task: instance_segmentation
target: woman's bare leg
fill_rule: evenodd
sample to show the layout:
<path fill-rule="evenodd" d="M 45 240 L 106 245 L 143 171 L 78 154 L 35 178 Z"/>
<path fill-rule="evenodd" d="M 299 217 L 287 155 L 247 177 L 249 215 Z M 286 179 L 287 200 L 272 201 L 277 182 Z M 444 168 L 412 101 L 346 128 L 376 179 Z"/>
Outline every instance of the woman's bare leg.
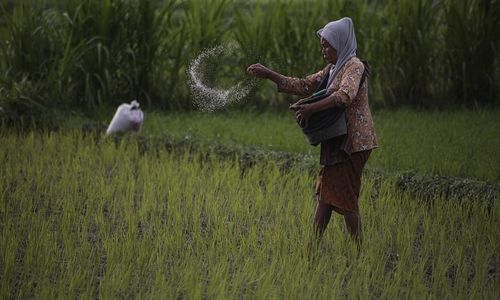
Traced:
<path fill-rule="evenodd" d="M 317 204 L 314 221 L 315 231 L 318 237 L 321 237 L 329 222 L 332 214 L 333 206 L 318 201 Z"/>
<path fill-rule="evenodd" d="M 359 213 L 357 212 L 345 212 L 344 215 L 345 222 L 348 230 L 352 238 L 358 242 L 359 245 L 361 242 L 361 218 Z"/>

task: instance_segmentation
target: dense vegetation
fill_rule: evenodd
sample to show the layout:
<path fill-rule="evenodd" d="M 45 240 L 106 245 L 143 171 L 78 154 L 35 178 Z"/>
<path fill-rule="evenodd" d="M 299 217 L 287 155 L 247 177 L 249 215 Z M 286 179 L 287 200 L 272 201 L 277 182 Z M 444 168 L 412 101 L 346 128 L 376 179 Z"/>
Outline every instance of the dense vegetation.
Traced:
<path fill-rule="evenodd" d="M 366 298 L 375 299 L 421 299 L 425 298 L 474 299 L 495 299 L 499 297 L 500 231 L 495 230 L 500 219 L 500 201 L 489 207 L 483 202 L 451 202 L 434 199 L 427 203 L 398 192 L 391 181 L 377 182 L 365 177 L 360 198 L 364 230 L 363 248 L 359 254 L 345 231 L 342 218 L 334 217 L 319 248 L 312 239 L 313 175 L 298 168 L 282 173 L 273 160 L 263 160 L 247 169 L 234 160 L 220 160 L 206 153 L 173 154 L 160 149 L 141 151 L 136 142 L 125 139 L 118 143 L 113 140 L 84 136 L 79 132 L 35 133 L 20 134 L 3 131 L 0 135 L 3 145 L 0 149 L 0 239 L 0 298 L 79 298 L 262 299 L 277 298 L 310 299 Z"/>
<path fill-rule="evenodd" d="M 159 109 L 190 109 L 192 100 L 187 83 L 186 68 L 191 60 L 205 48 L 224 43 L 235 43 L 241 50 L 220 63 L 221 70 L 214 70 L 223 81 L 234 82 L 245 76 L 245 66 L 259 61 L 291 76 L 303 76 L 318 70 L 323 64 L 315 31 L 333 19 L 349 15 L 355 22 L 358 44 L 358 55 L 369 60 L 374 70 L 371 82 L 372 104 L 376 105 L 432 107 L 497 105 L 499 101 L 499 64 L 498 55 L 500 23 L 500 2 L 488 0 L 445 0 L 441 1 L 413 0 L 377 0 L 281 1 L 195 0 L 135 1 L 113 0 L 18 1 L 6 0 L 0 6 L 0 104 L 2 114 L 12 117 L 41 114 L 57 109 L 69 112 L 92 111 L 136 98 L 147 107 Z M 250 98 L 250 105 L 268 107 L 281 105 L 284 96 L 277 96 L 273 85 L 263 84 Z"/>

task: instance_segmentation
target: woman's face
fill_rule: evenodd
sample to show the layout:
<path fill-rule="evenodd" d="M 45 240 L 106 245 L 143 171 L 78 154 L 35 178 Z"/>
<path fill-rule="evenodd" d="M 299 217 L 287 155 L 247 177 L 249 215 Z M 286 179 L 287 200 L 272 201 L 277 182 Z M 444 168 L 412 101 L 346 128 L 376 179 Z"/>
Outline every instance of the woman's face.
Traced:
<path fill-rule="evenodd" d="M 320 41 L 322 49 L 323 58 L 327 61 L 331 63 L 336 64 L 337 60 L 338 59 L 336 50 L 323 38 L 321 38 Z"/>

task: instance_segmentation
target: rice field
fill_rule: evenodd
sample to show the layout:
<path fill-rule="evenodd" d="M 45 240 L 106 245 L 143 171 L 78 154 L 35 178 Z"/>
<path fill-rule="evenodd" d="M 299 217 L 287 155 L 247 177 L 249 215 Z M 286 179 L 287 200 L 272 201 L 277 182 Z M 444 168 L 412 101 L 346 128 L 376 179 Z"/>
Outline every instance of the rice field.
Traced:
<path fill-rule="evenodd" d="M 239 299 L 337 299 L 341 298 L 402 299 L 496 299 L 500 297 L 498 268 L 500 263 L 500 207 L 497 200 L 491 208 L 480 202 L 451 202 L 440 199 L 424 202 L 397 191 L 391 181 L 374 182 L 371 178 L 364 178 L 360 200 L 363 219 L 363 245 L 360 253 L 349 238 L 341 218 L 334 216 L 321 243 L 317 245 L 312 235 L 313 193 L 314 176 L 297 167 L 285 172 L 272 161 L 264 160 L 251 167 L 244 167 L 236 160 L 220 160 L 210 153 L 198 152 L 171 153 L 160 148 L 145 150 L 130 139 L 107 140 L 73 131 L 15 133 L 5 130 L 0 132 L 0 158 L 2 167 L 0 171 L 0 298 L 41 299 L 67 298 Z"/>
<path fill-rule="evenodd" d="M 500 139 L 497 134 L 500 130 L 500 110 L 454 111 L 385 110 L 373 110 L 374 121 L 380 147 L 373 152 L 368 163 L 372 167 L 396 172 L 413 170 L 420 173 L 447 176 L 465 177 L 494 182 L 500 181 Z M 218 114 L 188 113 L 177 113 L 157 114 L 146 112 L 144 134 L 156 136 L 169 136 L 175 138 L 185 138 L 251 146 L 277 151 L 318 154 L 319 147 L 310 146 L 296 124 L 292 114 L 287 112 L 280 114 L 274 113 L 238 112 L 229 110 Z"/>

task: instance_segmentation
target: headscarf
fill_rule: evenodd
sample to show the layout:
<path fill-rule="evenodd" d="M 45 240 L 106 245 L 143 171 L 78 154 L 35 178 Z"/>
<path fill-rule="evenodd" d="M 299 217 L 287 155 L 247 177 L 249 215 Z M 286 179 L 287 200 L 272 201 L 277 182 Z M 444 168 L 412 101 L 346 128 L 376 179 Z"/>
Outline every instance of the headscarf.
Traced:
<path fill-rule="evenodd" d="M 330 69 L 330 76 L 327 85 L 329 87 L 336 75 L 348 60 L 356 55 L 357 44 L 355 34 L 353 22 L 349 17 L 344 17 L 342 19 L 328 23 L 321 29 L 316 32 L 318 36 L 323 38 L 336 50 L 338 58 L 337 63 Z"/>

